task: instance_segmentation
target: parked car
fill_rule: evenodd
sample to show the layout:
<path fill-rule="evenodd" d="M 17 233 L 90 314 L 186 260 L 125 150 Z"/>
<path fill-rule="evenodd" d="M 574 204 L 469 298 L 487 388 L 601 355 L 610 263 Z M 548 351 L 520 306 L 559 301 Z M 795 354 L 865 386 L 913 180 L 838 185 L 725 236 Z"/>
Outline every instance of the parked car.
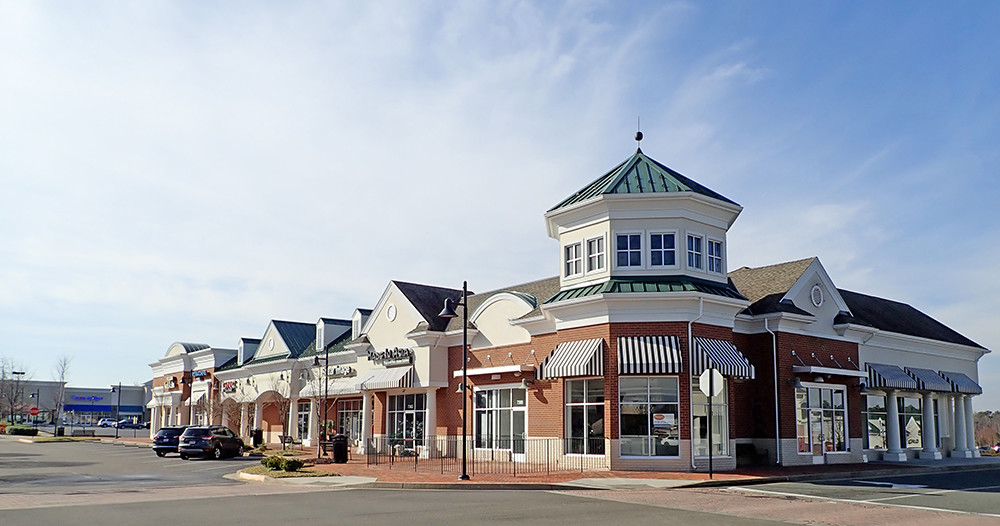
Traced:
<path fill-rule="evenodd" d="M 186 428 L 180 437 L 178 451 L 182 459 L 187 459 L 191 457 L 209 457 L 215 459 L 220 459 L 241 454 L 244 444 L 236 433 L 224 426 L 198 426 Z"/>
<path fill-rule="evenodd" d="M 111 418 L 104 418 L 100 419 L 97 425 L 100 427 L 112 427 L 116 424 L 116 420 Z"/>
<path fill-rule="evenodd" d="M 114 427 L 121 429 L 142 429 L 142 425 L 126 418 L 115 423 Z"/>
<path fill-rule="evenodd" d="M 179 438 L 187 426 L 167 426 L 159 429 L 153 438 L 153 450 L 158 457 L 163 457 L 168 453 L 178 453 L 178 448 Z"/>

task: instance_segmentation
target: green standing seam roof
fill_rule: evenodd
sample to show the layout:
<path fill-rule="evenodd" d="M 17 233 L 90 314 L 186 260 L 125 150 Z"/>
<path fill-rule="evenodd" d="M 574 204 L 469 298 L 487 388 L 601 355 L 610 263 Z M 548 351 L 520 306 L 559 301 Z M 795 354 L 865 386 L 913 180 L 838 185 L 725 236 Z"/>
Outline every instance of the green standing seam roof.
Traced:
<path fill-rule="evenodd" d="M 730 298 L 747 300 L 733 286 L 716 283 L 682 276 L 674 277 L 623 279 L 612 278 L 608 282 L 560 291 L 544 302 L 545 304 L 600 294 L 631 293 L 697 292 L 705 293 Z"/>
<path fill-rule="evenodd" d="M 555 210 L 590 199 L 598 195 L 617 194 L 667 193 L 693 192 L 737 205 L 735 202 L 667 167 L 644 154 L 641 149 L 637 149 L 636 153 L 599 178 L 553 207 L 549 211 Z"/>

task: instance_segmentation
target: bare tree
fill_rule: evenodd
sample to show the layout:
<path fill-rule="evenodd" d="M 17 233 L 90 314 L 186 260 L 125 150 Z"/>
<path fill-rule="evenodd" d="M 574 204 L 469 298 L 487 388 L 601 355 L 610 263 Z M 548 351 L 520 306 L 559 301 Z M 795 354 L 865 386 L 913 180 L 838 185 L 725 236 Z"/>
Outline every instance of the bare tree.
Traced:
<path fill-rule="evenodd" d="M 53 417 L 55 425 L 61 424 L 66 390 L 66 384 L 68 380 L 71 358 L 64 355 L 58 359 L 53 371 L 53 378 L 60 383 L 53 401 L 54 415 Z"/>
<path fill-rule="evenodd" d="M 290 392 L 290 379 L 284 379 L 285 375 L 275 376 L 272 373 L 267 387 L 268 391 L 263 400 L 262 408 L 271 407 L 275 407 L 279 414 L 279 422 L 281 423 L 283 435 L 289 436 L 289 415 L 291 407 L 291 403 L 289 398 Z M 284 441 L 282 443 L 284 449 Z"/>
<path fill-rule="evenodd" d="M 0 357 L 0 416 L 6 413 L 13 424 L 15 412 L 23 411 L 23 399 L 25 383 L 30 380 L 30 375 L 22 365 L 7 357 Z"/>

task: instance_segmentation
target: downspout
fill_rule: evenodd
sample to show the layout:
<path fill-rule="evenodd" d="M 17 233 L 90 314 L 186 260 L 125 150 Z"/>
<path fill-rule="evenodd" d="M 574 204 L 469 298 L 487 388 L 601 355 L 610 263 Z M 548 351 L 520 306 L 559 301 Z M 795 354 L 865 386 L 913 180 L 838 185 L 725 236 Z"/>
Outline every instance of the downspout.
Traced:
<path fill-rule="evenodd" d="M 778 383 L 776 340 L 776 335 L 768 326 L 768 318 L 764 318 L 764 329 L 771 335 L 772 339 L 773 368 L 774 388 L 775 418 L 776 446 L 776 464 L 780 465 L 781 461 L 780 422 Z"/>
<path fill-rule="evenodd" d="M 691 464 L 692 470 L 696 469 L 693 428 L 694 419 L 693 406 L 693 392 L 690 388 L 691 384 L 691 378 L 693 378 L 693 368 L 689 372 L 689 440 L 691 455 Z M 689 368 L 693 367 L 693 348 L 692 327 L 694 323 L 703 317 L 703 297 L 699 297 L 699 313 L 697 317 L 688 322 L 687 332 L 688 344 L 688 360 Z"/>

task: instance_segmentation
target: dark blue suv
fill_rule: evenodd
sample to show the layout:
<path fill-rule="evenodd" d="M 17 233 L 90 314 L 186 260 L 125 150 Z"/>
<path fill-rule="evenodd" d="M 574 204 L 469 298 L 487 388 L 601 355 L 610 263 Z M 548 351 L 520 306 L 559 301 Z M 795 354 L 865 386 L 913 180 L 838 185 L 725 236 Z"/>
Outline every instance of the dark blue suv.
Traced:
<path fill-rule="evenodd" d="M 153 451 L 160 457 L 164 457 L 168 452 L 173 453 L 178 453 L 178 448 L 179 438 L 187 426 L 171 426 L 159 429 L 153 439 Z"/>
<path fill-rule="evenodd" d="M 231 456 L 241 455 L 244 444 L 236 433 L 224 426 L 202 426 L 200 427 L 189 427 L 185 429 L 180 438 L 178 450 L 182 459 L 187 459 L 191 457 L 207 457 L 215 459 L 220 459 Z"/>

